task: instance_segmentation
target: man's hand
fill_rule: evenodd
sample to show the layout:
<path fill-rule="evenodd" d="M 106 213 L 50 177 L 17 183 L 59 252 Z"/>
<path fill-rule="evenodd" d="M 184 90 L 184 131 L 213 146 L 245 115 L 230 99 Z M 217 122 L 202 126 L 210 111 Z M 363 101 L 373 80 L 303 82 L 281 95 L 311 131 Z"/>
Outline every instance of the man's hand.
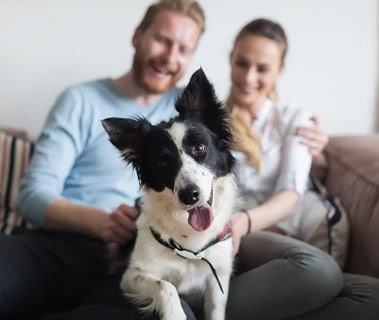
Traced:
<path fill-rule="evenodd" d="M 118 207 L 110 214 L 105 215 L 102 221 L 100 228 L 100 233 L 99 235 L 105 242 L 110 243 L 125 244 L 134 237 L 136 229 L 135 221 L 137 217 L 137 209 L 133 207 L 129 206 L 125 204 L 122 204 Z"/>
<path fill-rule="evenodd" d="M 308 147 L 311 154 L 314 158 L 321 156 L 323 150 L 329 141 L 329 137 L 325 130 L 319 125 L 319 120 L 315 115 L 311 119 L 314 124 L 314 126 L 303 127 L 299 127 L 296 132 L 296 134 L 302 137 L 302 143 Z"/>

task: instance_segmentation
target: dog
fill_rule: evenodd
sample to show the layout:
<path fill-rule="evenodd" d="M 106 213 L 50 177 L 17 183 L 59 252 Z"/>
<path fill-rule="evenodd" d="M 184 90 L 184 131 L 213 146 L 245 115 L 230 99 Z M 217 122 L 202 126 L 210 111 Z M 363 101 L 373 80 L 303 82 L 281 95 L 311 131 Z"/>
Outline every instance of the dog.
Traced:
<path fill-rule="evenodd" d="M 234 181 L 233 169 L 235 161 L 231 153 L 232 139 L 228 112 L 217 98 L 214 89 L 202 69 L 198 69 L 191 77 L 190 81 L 176 101 L 175 106 L 179 116 L 154 126 L 143 118 L 124 119 L 120 118 L 108 118 L 102 122 L 112 144 L 118 148 L 126 162 L 132 164 L 138 175 L 143 194 L 139 202 L 140 214 L 137 220 L 137 238 L 128 266 L 122 277 L 120 287 L 126 295 L 134 298 L 144 311 L 155 312 L 164 320 L 178 320 L 187 319 L 181 305 L 179 295 L 202 297 L 205 316 L 207 320 L 224 320 L 229 283 L 233 265 L 231 230 L 229 220 L 232 213 L 236 189 Z"/>

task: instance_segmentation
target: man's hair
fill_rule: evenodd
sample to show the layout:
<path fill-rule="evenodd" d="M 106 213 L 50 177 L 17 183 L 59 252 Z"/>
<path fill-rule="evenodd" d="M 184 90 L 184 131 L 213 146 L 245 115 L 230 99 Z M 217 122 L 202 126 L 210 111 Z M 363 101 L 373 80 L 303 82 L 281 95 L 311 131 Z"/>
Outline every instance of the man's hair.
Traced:
<path fill-rule="evenodd" d="M 205 16 L 204 11 L 200 5 L 196 0 L 161 0 L 149 6 L 141 22 L 138 27 L 143 31 L 144 31 L 151 25 L 153 20 L 158 13 L 164 10 L 170 10 L 187 16 L 195 21 L 199 28 L 202 34 L 205 30 Z"/>

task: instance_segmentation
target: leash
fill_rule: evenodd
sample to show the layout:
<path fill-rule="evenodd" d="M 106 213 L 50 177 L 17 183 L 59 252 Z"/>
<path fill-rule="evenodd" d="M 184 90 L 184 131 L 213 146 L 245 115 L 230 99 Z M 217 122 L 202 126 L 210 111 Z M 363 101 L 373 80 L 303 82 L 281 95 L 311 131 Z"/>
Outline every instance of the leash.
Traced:
<path fill-rule="evenodd" d="M 186 259 L 195 260 L 202 260 L 207 263 L 216 279 L 222 293 L 224 293 L 222 286 L 217 274 L 216 270 L 212 264 L 209 260 L 203 257 L 199 256 L 200 253 L 219 242 L 229 239 L 232 235 L 231 223 L 228 223 L 223 231 L 214 239 L 207 243 L 204 247 L 197 251 L 194 251 L 184 248 L 174 240 L 171 238 L 167 241 L 163 239 L 159 233 L 150 226 L 150 230 L 153 236 L 159 243 L 168 248 L 172 250 L 179 256 Z"/>

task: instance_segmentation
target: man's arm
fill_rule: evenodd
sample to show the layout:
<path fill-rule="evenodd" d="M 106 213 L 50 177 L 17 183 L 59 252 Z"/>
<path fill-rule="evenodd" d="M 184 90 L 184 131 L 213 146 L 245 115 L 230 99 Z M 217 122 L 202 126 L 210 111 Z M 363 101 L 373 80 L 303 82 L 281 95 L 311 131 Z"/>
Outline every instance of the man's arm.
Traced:
<path fill-rule="evenodd" d="M 121 205 L 112 212 L 108 212 L 94 207 L 89 204 L 80 204 L 64 197 L 66 180 L 75 168 L 75 163 L 85 150 L 90 131 L 91 115 L 86 115 L 89 109 L 83 100 L 81 92 L 74 88 L 65 91 L 59 98 L 49 114 L 41 135 L 37 141 L 32 161 L 21 183 L 18 204 L 19 212 L 23 217 L 39 227 L 64 231 L 77 232 L 90 235 L 111 242 L 123 243 L 130 239 L 135 229 L 134 221 L 136 217 L 136 209 L 126 205 Z"/>
<path fill-rule="evenodd" d="M 137 212 L 136 208 L 123 204 L 110 214 L 102 210 L 95 208 L 81 205 L 73 203 L 65 199 L 57 199 L 50 204 L 47 209 L 45 215 L 45 227 L 51 229 L 60 230 L 83 233 L 94 237 L 102 239 L 106 242 L 111 242 L 123 244 L 133 238 L 135 231 L 135 220 L 137 216 Z"/>
<path fill-rule="evenodd" d="M 65 182 L 77 158 L 80 154 L 83 148 L 84 133 L 80 131 L 82 121 L 81 116 L 82 112 L 80 94 L 72 90 L 66 90 L 57 100 L 55 104 L 49 113 L 43 129 L 36 143 L 32 159 L 20 185 L 20 190 L 18 200 L 18 210 L 23 217 L 39 227 L 45 227 L 45 214 L 49 205 L 54 201 L 62 197 Z"/>

